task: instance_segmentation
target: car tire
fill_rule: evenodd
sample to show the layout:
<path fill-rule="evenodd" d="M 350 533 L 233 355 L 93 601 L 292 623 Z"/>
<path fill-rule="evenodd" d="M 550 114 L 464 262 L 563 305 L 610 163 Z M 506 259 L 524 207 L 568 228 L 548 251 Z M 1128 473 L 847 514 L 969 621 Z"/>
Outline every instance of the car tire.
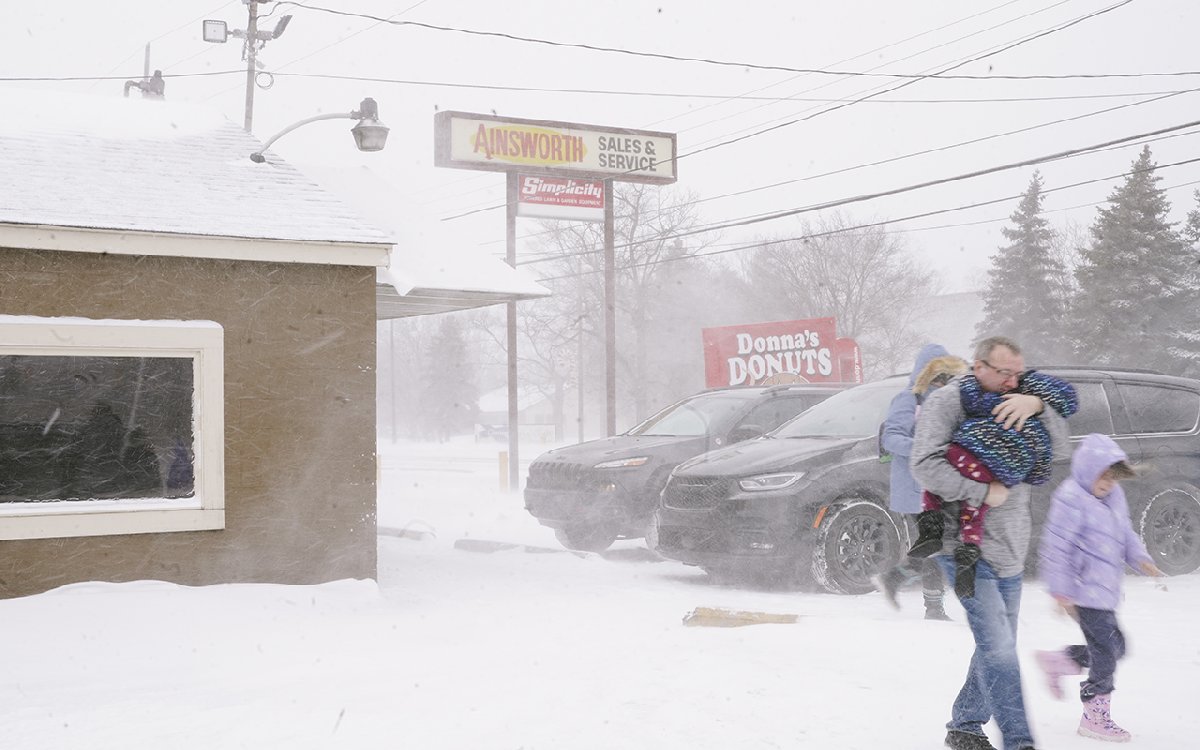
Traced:
<path fill-rule="evenodd" d="M 597 525 L 575 524 L 554 530 L 555 537 L 565 548 L 578 551 L 595 552 L 601 552 L 609 548 L 617 538 L 619 533 L 616 527 L 603 524 Z"/>
<path fill-rule="evenodd" d="M 895 564 L 899 559 L 901 551 L 901 531 L 892 516 L 878 504 L 866 499 L 848 499 L 831 506 L 817 531 L 812 560 L 812 571 L 815 579 L 827 592 L 843 594 L 864 594 L 876 590 L 871 578 Z"/>
<path fill-rule="evenodd" d="M 1167 575 L 1178 575 L 1190 573 L 1200 568 L 1200 490 L 1188 483 L 1176 482 L 1157 491 L 1151 498 L 1142 512 L 1135 527 L 1156 565 Z"/>

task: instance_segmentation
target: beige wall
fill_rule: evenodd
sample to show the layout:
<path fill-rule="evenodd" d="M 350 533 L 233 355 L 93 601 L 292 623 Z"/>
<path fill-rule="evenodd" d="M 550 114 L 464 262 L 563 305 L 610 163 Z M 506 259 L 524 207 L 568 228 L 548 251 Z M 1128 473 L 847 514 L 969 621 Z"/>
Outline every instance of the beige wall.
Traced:
<path fill-rule="evenodd" d="M 192 585 L 225 582 L 309 583 L 376 576 L 375 399 L 375 271 L 369 268 L 33 251 L 0 248 L 0 314 L 128 319 L 208 319 L 224 326 L 225 368 L 225 480 L 226 528 L 220 531 L 128 535 L 0 542 L 0 597 L 20 596 L 79 581 L 158 579 Z"/>

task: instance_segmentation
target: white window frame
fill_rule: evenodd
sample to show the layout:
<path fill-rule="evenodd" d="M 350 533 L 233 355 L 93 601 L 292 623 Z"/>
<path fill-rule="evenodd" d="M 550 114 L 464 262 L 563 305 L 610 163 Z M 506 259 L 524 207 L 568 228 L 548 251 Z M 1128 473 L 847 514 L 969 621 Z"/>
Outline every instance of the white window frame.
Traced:
<path fill-rule="evenodd" d="M 102 320 L 0 315 L 0 354 L 13 355 L 98 357 L 184 357 L 193 361 L 193 442 L 194 496 L 176 499 L 158 498 L 14 503 L 0 503 L 0 540 L 51 538 L 224 529 L 224 376 L 223 327 L 212 321 L 166 321 Z"/>

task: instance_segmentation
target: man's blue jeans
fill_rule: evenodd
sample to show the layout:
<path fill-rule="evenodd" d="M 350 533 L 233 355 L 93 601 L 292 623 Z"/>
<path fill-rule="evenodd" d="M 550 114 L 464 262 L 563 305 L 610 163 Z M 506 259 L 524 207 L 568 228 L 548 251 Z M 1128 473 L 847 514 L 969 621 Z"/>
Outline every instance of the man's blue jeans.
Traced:
<path fill-rule="evenodd" d="M 1034 745 L 1025 710 L 1016 645 L 1016 637 L 1023 576 L 998 577 L 988 563 L 982 559 L 977 562 L 975 596 L 959 599 L 965 611 L 976 645 L 964 684 L 954 703 L 947 729 L 984 735 L 983 726 L 994 716 L 1002 734 L 1004 750 L 1017 750 Z M 948 581 L 954 581 L 954 561 L 949 555 L 935 557 Z"/>

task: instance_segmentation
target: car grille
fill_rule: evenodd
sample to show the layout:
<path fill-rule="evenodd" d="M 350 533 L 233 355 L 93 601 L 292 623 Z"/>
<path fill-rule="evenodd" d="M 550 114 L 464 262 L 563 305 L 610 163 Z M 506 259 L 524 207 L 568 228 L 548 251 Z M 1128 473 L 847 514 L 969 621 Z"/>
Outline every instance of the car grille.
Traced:
<path fill-rule="evenodd" d="M 597 478 L 593 469 L 589 466 L 582 464 L 559 462 L 539 462 L 531 464 L 529 471 L 528 487 L 538 489 L 557 490 L 579 490 Z"/>
<path fill-rule="evenodd" d="M 719 477 L 673 477 L 665 489 L 663 495 L 663 504 L 668 508 L 688 510 L 712 509 L 729 496 L 729 480 Z"/>

